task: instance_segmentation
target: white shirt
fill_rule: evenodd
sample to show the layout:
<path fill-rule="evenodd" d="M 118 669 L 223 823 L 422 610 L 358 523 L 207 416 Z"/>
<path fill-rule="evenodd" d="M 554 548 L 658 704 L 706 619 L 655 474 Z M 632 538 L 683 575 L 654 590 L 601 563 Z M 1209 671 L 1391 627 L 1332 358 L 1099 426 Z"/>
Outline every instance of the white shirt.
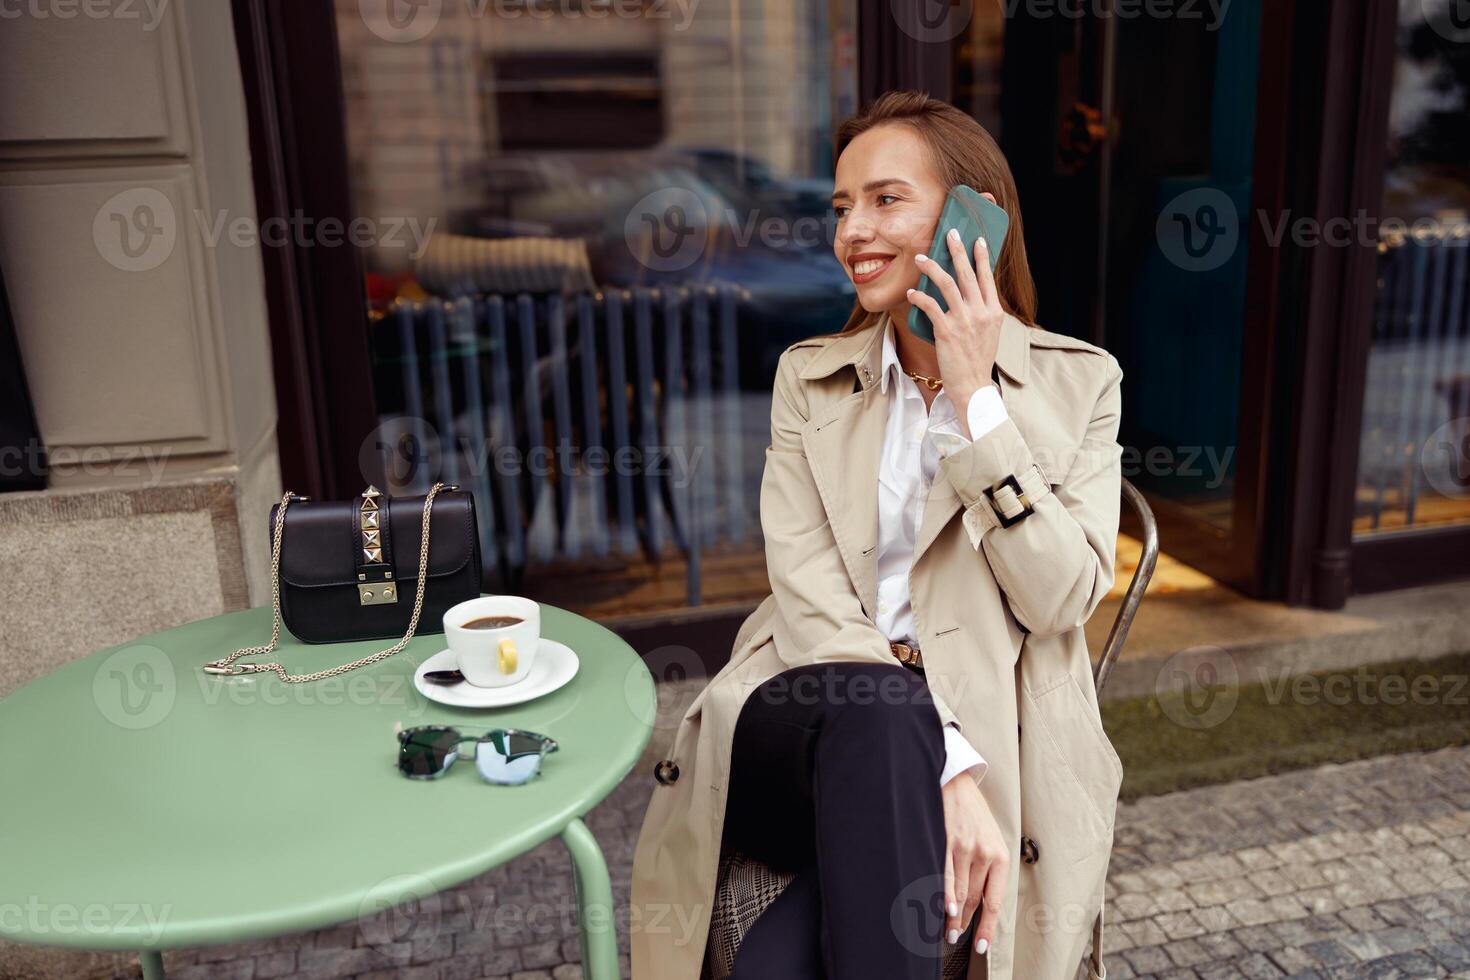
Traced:
<path fill-rule="evenodd" d="M 903 371 L 897 355 L 892 319 L 885 315 L 880 390 L 889 397 L 889 407 L 879 470 L 878 503 L 879 521 L 877 613 L 875 624 L 890 640 L 916 642 L 909 593 L 909 576 L 920 518 L 941 454 L 951 454 L 969 443 L 945 389 L 941 389 L 928 409 L 916 382 Z M 993 383 L 975 391 L 967 407 L 967 419 L 973 439 L 981 437 L 1009 417 L 997 388 Z M 973 767 L 977 782 L 989 766 L 953 724 L 944 726 L 946 757 L 940 784 Z"/>

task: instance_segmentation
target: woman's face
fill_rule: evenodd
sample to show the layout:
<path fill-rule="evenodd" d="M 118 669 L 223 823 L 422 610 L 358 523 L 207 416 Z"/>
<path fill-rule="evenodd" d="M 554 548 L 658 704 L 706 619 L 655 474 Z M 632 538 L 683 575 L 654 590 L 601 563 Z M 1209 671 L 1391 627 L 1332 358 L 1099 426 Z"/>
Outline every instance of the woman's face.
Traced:
<path fill-rule="evenodd" d="M 855 286 L 861 304 L 866 311 L 894 310 L 906 302 L 906 289 L 916 287 L 921 274 L 914 256 L 927 253 L 949 189 L 929 165 L 927 149 L 918 133 L 908 125 L 887 123 L 876 126 L 857 136 L 842 152 L 835 170 L 833 205 L 837 221 L 833 250 Z M 995 200 L 988 191 L 983 196 Z"/>

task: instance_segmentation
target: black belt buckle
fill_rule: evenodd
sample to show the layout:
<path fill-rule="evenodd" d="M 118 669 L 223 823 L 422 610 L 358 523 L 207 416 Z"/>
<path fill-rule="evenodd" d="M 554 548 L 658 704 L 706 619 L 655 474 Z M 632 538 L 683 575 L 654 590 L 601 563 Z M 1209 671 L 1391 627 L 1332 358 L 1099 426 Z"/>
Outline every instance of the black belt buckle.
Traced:
<path fill-rule="evenodd" d="M 984 492 L 988 499 L 992 510 L 1002 528 L 1007 528 L 1019 522 L 1034 513 L 1034 509 L 1029 499 L 1020 486 L 1018 481 L 1014 474 L 1009 474 L 992 488 L 985 488 Z M 1003 486 L 1010 486 L 1023 506 L 1023 510 L 1013 517 L 1006 516 L 996 504 L 994 492 Z"/>

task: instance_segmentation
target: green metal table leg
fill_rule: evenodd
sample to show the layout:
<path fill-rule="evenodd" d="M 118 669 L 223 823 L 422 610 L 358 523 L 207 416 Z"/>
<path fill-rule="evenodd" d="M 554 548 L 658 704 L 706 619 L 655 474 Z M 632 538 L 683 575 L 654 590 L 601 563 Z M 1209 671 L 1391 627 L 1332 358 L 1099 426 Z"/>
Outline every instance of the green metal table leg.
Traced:
<path fill-rule="evenodd" d="M 583 973 L 589 980 L 617 980 L 620 976 L 611 883 L 604 857 L 592 833 L 580 819 L 573 818 L 561 835 L 573 861 L 574 879 L 579 911 L 579 936 L 581 944 Z"/>
<path fill-rule="evenodd" d="M 139 954 L 143 980 L 164 980 L 165 975 L 161 951 L 144 951 Z"/>

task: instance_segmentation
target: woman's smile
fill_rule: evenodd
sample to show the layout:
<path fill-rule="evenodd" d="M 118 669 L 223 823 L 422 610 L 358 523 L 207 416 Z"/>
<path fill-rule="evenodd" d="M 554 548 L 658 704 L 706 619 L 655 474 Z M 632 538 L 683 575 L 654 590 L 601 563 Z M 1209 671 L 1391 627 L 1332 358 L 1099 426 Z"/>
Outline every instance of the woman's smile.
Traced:
<path fill-rule="evenodd" d="M 883 253 L 864 252 L 849 256 L 849 263 L 854 284 L 860 285 L 873 281 L 883 274 L 890 266 L 895 256 Z"/>

